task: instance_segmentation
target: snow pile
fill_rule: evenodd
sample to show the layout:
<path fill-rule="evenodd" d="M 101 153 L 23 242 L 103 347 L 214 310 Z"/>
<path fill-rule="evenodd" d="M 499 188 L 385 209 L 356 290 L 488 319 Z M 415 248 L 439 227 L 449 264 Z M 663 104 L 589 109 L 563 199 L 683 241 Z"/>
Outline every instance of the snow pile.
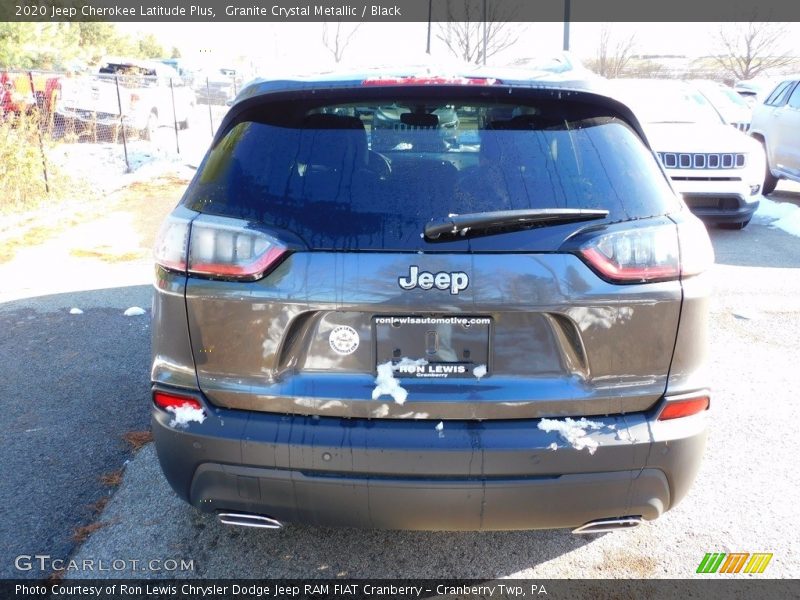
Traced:
<path fill-rule="evenodd" d="M 140 316 L 145 314 L 145 310 L 139 307 L 134 306 L 125 310 L 124 313 L 125 316 Z"/>
<path fill-rule="evenodd" d="M 781 229 L 795 236 L 800 236 L 800 208 L 794 204 L 774 201 L 766 198 L 761 198 L 759 206 L 755 215 L 768 221 L 770 227 Z"/>
<path fill-rule="evenodd" d="M 169 426 L 175 428 L 175 427 L 186 428 L 190 422 L 197 422 L 202 424 L 206 417 L 203 409 L 196 408 L 187 403 L 178 407 L 167 407 L 167 410 L 176 416 L 170 421 Z"/>
<path fill-rule="evenodd" d="M 400 405 L 404 404 L 407 398 L 408 393 L 394 376 L 394 371 L 404 368 L 410 367 L 423 366 L 427 364 L 428 360 L 422 359 L 412 360 L 404 357 L 399 363 L 393 365 L 392 361 L 388 361 L 377 366 L 377 376 L 375 380 L 376 387 L 373 390 L 371 399 L 376 400 L 384 395 L 391 396 L 396 403 Z"/>
<path fill-rule="evenodd" d="M 479 380 L 486 375 L 487 371 L 487 369 L 486 365 L 482 364 L 477 366 L 473 369 L 473 375 Z"/>
<path fill-rule="evenodd" d="M 75 315 L 79 315 L 84 314 L 82 310 L 76 307 L 74 307 L 70 309 L 69 314 Z"/>
<path fill-rule="evenodd" d="M 547 432 L 557 432 L 559 436 L 577 450 L 588 449 L 589 453 L 593 455 L 598 447 L 597 441 L 587 436 L 587 430 L 597 430 L 603 428 L 603 424 L 582 418 L 576 421 L 570 418 L 566 418 L 562 421 L 553 419 L 541 419 L 538 425 L 538 429 Z M 554 450 L 552 443 L 549 449 Z"/>

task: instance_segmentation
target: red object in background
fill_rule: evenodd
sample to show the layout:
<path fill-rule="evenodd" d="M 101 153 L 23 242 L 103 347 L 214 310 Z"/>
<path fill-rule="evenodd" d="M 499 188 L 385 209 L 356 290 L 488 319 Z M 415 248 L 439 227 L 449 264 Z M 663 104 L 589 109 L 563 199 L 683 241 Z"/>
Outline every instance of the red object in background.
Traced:
<path fill-rule="evenodd" d="M 60 75 L 36 74 L 25 72 L 7 72 L 0 72 L 0 115 L 11 114 L 26 114 L 37 108 L 45 114 L 50 114 L 54 110 L 61 87 Z"/>

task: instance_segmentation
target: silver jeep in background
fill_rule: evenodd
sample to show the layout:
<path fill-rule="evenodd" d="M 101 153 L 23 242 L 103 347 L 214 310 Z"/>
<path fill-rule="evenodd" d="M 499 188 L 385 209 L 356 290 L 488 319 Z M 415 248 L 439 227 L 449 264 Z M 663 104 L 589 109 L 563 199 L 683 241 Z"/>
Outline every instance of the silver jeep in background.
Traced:
<path fill-rule="evenodd" d="M 763 194 L 769 194 L 774 191 L 780 179 L 788 179 L 800 183 L 800 75 L 784 77 L 766 97 L 762 103 L 755 106 L 752 119 L 750 134 L 763 145 L 767 159 L 763 188 Z"/>

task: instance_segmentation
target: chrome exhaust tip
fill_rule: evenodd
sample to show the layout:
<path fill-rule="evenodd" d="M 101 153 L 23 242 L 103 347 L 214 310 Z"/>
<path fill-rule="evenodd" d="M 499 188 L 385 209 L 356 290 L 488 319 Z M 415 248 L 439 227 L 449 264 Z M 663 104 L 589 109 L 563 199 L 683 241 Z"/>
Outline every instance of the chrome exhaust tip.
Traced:
<path fill-rule="evenodd" d="M 247 527 L 267 529 L 280 529 L 284 526 L 280 522 L 267 516 L 244 513 L 221 512 L 217 514 L 219 522 L 227 525 Z"/>
<path fill-rule="evenodd" d="M 624 517 L 601 519 L 591 521 L 573 530 L 572 533 L 577 535 L 610 532 L 634 528 L 639 526 L 644 522 L 641 516 L 629 516 Z"/>

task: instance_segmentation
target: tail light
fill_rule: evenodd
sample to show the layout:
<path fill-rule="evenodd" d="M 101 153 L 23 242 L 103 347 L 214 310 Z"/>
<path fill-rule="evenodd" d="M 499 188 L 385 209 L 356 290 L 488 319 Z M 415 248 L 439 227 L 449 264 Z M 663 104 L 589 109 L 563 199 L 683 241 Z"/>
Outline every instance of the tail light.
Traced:
<path fill-rule="evenodd" d="M 170 215 L 162 225 L 155 242 L 154 255 L 156 263 L 169 270 L 185 272 L 187 265 L 187 258 L 190 224 L 190 219 Z"/>
<path fill-rule="evenodd" d="M 591 239 L 580 247 L 579 253 L 602 277 L 613 283 L 644 283 L 676 279 L 701 273 L 713 264 L 714 256 L 708 235 L 702 223 L 694 218 L 689 218 L 676 226 L 672 224 L 647 226 L 634 229 L 627 229 L 605 233 Z"/>
<path fill-rule="evenodd" d="M 715 259 L 713 248 L 704 224 L 698 219 L 693 217 L 682 222 L 678 226 L 678 235 L 681 257 L 681 272 L 684 277 L 699 274 L 710 268 L 713 264 Z"/>
<path fill-rule="evenodd" d="M 155 261 L 164 268 L 212 278 L 240 280 L 256 280 L 265 275 L 278 264 L 288 253 L 286 246 L 268 234 L 250 227 L 247 222 L 229 218 L 200 216 L 193 221 L 171 215 L 163 225 L 156 243 Z"/>
<path fill-rule="evenodd" d="M 153 401 L 157 407 L 164 409 L 184 407 L 186 406 L 200 410 L 203 408 L 200 402 L 195 398 L 191 396 L 185 396 L 180 394 L 164 392 L 164 391 L 157 390 L 153 392 Z"/>
<path fill-rule="evenodd" d="M 673 399 L 668 399 L 657 419 L 662 421 L 685 417 L 697 414 L 708 409 L 710 404 L 710 398 L 706 393 L 699 395 L 695 395 Z"/>

